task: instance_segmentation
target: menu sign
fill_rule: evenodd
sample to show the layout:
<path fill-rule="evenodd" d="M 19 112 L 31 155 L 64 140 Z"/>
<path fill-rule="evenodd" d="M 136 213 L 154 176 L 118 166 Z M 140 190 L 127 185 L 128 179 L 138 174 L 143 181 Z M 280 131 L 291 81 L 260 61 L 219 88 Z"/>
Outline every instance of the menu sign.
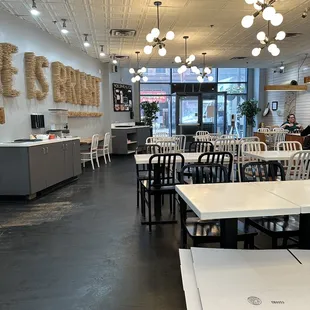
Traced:
<path fill-rule="evenodd" d="M 117 112 L 125 112 L 132 111 L 132 86 L 130 85 L 115 83 L 113 83 L 113 99 L 114 111 Z"/>

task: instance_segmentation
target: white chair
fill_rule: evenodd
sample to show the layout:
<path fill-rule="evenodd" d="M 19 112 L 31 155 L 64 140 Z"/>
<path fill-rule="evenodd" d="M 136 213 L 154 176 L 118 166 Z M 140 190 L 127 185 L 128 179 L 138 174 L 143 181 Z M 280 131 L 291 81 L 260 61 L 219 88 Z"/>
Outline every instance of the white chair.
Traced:
<path fill-rule="evenodd" d="M 157 141 L 157 143 L 160 147 L 161 149 L 161 153 L 172 153 L 176 152 L 176 149 L 177 145 L 176 141 L 171 139 L 169 141 L 168 139 L 166 140 L 165 139 Z"/>
<path fill-rule="evenodd" d="M 198 141 L 210 141 L 210 135 L 208 131 L 197 131 L 195 134 L 194 138 L 196 138 L 193 140 Z"/>
<path fill-rule="evenodd" d="M 156 144 L 157 140 L 157 137 L 148 137 L 146 140 L 146 144 Z"/>
<path fill-rule="evenodd" d="M 277 151 L 297 151 L 302 150 L 302 146 L 300 142 L 296 141 L 282 141 L 277 143 Z"/>
<path fill-rule="evenodd" d="M 285 131 L 285 129 L 280 127 L 274 127 L 273 130 L 273 132 L 280 132 Z"/>
<path fill-rule="evenodd" d="M 92 140 L 90 150 L 87 152 L 81 152 L 81 162 L 83 163 L 83 167 L 85 167 L 85 163 L 90 160 L 91 162 L 92 168 L 94 171 L 94 164 L 93 160 L 95 156 L 98 167 L 100 167 L 98 157 L 98 152 L 99 136 L 98 134 L 94 134 L 92 137 Z"/>
<path fill-rule="evenodd" d="M 291 156 L 291 157 L 289 161 L 288 168 L 286 174 L 286 180 L 308 180 L 310 177 L 310 151 L 300 151 Z"/>
<path fill-rule="evenodd" d="M 280 142 L 284 142 L 286 138 L 287 131 L 286 131 L 282 129 L 283 130 L 274 130 L 275 133 L 271 137 L 273 141 L 272 142 L 269 146 L 274 148 L 272 149 L 276 150 L 277 148 L 277 144 Z"/>
<path fill-rule="evenodd" d="M 166 132 L 157 132 L 159 133 L 154 133 L 153 136 L 156 137 L 169 137 L 169 134 Z"/>
<path fill-rule="evenodd" d="M 171 137 L 175 139 L 176 147 L 175 149 L 177 153 L 178 152 L 184 153 L 186 148 L 186 136 L 184 135 L 174 135 Z"/>
<path fill-rule="evenodd" d="M 270 131 L 270 129 L 268 128 L 259 128 L 258 127 L 257 132 L 264 133 L 269 133 Z"/>
<path fill-rule="evenodd" d="M 195 134 L 195 136 L 205 135 L 209 135 L 210 133 L 207 131 L 197 131 Z"/>
<path fill-rule="evenodd" d="M 238 135 L 234 134 L 223 134 L 225 135 L 221 135 L 220 138 L 221 139 L 237 139 L 238 137 Z"/>
<path fill-rule="evenodd" d="M 246 152 L 265 151 L 267 151 L 267 146 L 264 142 L 260 142 L 257 141 L 253 142 L 244 142 L 239 144 L 239 149 L 237 161 L 238 165 L 238 173 L 239 181 L 241 181 L 241 166 L 242 166 L 246 163 L 252 161 L 258 161 L 255 159 L 251 158 L 251 157 L 244 154 Z"/>
<path fill-rule="evenodd" d="M 104 140 L 103 147 L 99 147 L 98 150 L 98 151 L 102 151 L 102 154 L 104 158 L 105 164 L 107 164 L 107 161 L 106 156 L 108 157 L 108 161 L 111 162 L 110 154 L 109 149 L 110 145 L 111 135 L 110 133 L 106 133 L 104 137 Z"/>
<path fill-rule="evenodd" d="M 211 133 L 209 134 L 210 140 L 211 141 L 215 141 L 221 137 L 223 135 L 220 133 Z"/>

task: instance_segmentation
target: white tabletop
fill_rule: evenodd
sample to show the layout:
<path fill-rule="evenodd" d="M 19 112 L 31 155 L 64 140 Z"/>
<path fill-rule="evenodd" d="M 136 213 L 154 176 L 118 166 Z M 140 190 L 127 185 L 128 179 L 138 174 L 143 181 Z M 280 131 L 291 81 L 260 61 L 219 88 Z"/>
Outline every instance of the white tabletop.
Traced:
<path fill-rule="evenodd" d="M 305 250 L 293 249 L 288 250 L 301 262 L 301 264 L 310 266 L 310 250 Z"/>
<path fill-rule="evenodd" d="M 80 139 L 79 137 L 72 137 L 68 138 L 65 138 L 49 139 L 41 141 L 33 142 L 2 142 L 0 143 L 0 147 L 25 147 L 42 146 L 49 145 L 55 143 L 61 142 L 65 142 L 77 140 L 81 140 Z"/>
<path fill-rule="evenodd" d="M 206 184 L 184 185 L 176 185 L 176 191 L 201 220 L 250 217 L 282 215 L 291 215 L 300 213 L 300 207 L 290 202 L 259 187 L 249 183 L 224 183 L 220 184 Z"/>
<path fill-rule="evenodd" d="M 296 181 L 287 181 L 281 182 L 277 181 L 273 182 L 256 182 L 252 184 L 261 188 L 282 198 L 294 204 L 299 206 L 301 209 L 301 213 L 310 213 L 310 180 L 298 180 Z"/>
<path fill-rule="evenodd" d="M 197 153 L 191 152 L 193 153 L 187 152 L 189 153 L 179 153 L 183 155 L 185 159 L 185 163 L 194 163 L 198 162 L 199 156 L 204 153 Z M 136 164 L 148 164 L 149 162 L 150 157 L 154 155 L 152 154 L 137 154 L 133 157 L 135 157 Z M 180 158 L 178 156 L 177 161 L 180 162 Z"/>
<path fill-rule="evenodd" d="M 245 155 L 260 160 L 269 161 L 288 160 L 289 160 L 291 156 L 292 156 L 299 151 L 258 151 L 254 152 L 244 152 Z"/>
<path fill-rule="evenodd" d="M 180 264 L 182 279 L 183 287 L 185 295 L 187 310 L 202 310 L 199 292 L 197 286 L 192 257 L 191 250 L 179 249 L 179 251 L 181 266 Z"/>

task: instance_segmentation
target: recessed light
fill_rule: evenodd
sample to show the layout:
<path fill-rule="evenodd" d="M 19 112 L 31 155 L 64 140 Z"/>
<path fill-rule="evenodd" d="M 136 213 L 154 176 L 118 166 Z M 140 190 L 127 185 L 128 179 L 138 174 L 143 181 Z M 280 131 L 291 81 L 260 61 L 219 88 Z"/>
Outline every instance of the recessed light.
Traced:
<path fill-rule="evenodd" d="M 32 0 L 32 10 L 31 8 L 30 13 L 35 16 L 41 15 L 40 14 L 40 13 L 37 9 L 36 3 L 35 0 Z"/>

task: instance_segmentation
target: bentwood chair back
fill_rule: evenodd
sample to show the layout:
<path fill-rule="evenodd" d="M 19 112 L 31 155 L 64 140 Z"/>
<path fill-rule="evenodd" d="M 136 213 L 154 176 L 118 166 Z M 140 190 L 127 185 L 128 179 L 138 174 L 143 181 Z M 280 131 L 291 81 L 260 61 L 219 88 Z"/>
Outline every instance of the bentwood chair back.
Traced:
<path fill-rule="evenodd" d="M 203 153 L 208 152 L 212 152 L 214 151 L 214 147 L 212 143 L 209 141 L 193 141 L 189 146 L 189 152 Z"/>
<path fill-rule="evenodd" d="M 288 164 L 288 168 L 286 174 L 286 180 L 308 180 L 310 177 L 310 151 L 303 150 L 305 151 L 300 151 L 296 153 L 292 156 L 291 157 Z"/>

